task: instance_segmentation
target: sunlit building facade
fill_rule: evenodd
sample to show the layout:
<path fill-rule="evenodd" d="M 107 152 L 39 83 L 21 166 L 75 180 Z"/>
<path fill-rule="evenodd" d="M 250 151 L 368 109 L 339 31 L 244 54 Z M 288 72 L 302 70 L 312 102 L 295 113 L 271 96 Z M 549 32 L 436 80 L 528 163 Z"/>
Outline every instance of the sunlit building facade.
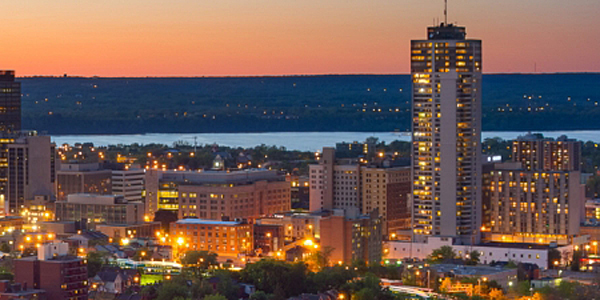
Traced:
<path fill-rule="evenodd" d="M 280 175 L 275 171 L 257 169 L 255 170 L 233 171 L 205 171 L 201 172 L 148 170 L 145 177 L 146 187 L 146 216 L 152 216 L 157 210 L 168 210 L 177 212 L 180 219 L 187 217 L 199 218 L 215 220 L 243 218 L 250 219 L 279 212 L 287 211 L 291 208 L 290 193 L 290 183 L 285 181 L 285 177 Z"/>
<path fill-rule="evenodd" d="M 26 201 L 32 200 L 37 196 L 46 196 L 46 199 L 55 194 L 55 164 L 56 160 L 55 147 L 49 136 L 38 136 L 36 131 L 31 131 L 27 132 L 22 132 L 4 133 L 0 139 L 0 214 L 5 214 L 20 215 L 26 208 Z"/>
<path fill-rule="evenodd" d="M 411 45 L 412 98 L 413 102 L 412 113 L 413 170 L 412 174 L 413 220 L 413 230 L 416 241 L 428 236 L 438 236 L 455 237 L 465 243 L 476 243 L 479 239 L 481 200 L 481 92 L 482 65 L 481 40 L 466 39 L 466 28 L 443 23 L 439 26 L 428 28 L 426 40 L 412 40 Z"/>
<path fill-rule="evenodd" d="M 547 244 L 551 243 L 566 244 L 571 243 L 571 238 L 579 234 L 582 207 L 584 203 L 583 190 L 580 180 L 580 173 L 576 171 L 528 171 L 518 163 L 497 164 L 490 174 L 491 214 L 490 223 L 483 226 L 489 239 L 496 242 L 513 242 Z"/>
<path fill-rule="evenodd" d="M 181 253 L 190 250 L 202 250 L 216 253 L 220 256 L 236 256 L 240 254 L 248 253 L 253 250 L 253 225 L 244 222 L 222 221 L 189 218 L 180 220 L 171 224 L 171 236 L 174 242 L 173 246 L 176 253 Z"/>
<path fill-rule="evenodd" d="M 531 134 L 519 137 L 512 143 L 512 155 L 513 161 L 522 163 L 523 168 L 527 170 L 560 171 L 579 171 L 581 166 L 581 142 L 574 139 L 568 139 L 565 135 L 561 136 L 556 139 L 550 138 L 544 138 Z"/>

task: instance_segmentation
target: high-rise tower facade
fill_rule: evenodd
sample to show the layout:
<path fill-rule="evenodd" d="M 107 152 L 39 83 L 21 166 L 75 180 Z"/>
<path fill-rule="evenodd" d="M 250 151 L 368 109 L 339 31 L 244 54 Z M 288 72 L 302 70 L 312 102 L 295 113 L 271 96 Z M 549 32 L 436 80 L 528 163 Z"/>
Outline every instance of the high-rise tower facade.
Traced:
<path fill-rule="evenodd" d="M 15 82 L 14 77 L 14 71 L 0 71 L 0 132 L 12 132 L 21 130 L 21 87 L 20 82 Z"/>
<path fill-rule="evenodd" d="M 411 40 L 412 110 L 412 123 L 413 163 L 412 167 L 413 227 L 415 240 L 421 239 L 425 236 L 439 236 L 454 237 L 465 243 L 475 243 L 479 241 L 479 229 L 481 225 L 481 75 L 482 63 L 481 40 L 466 39 L 466 28 L 443 23 L 438 27 L 428 27 L 427 40 Z"/>

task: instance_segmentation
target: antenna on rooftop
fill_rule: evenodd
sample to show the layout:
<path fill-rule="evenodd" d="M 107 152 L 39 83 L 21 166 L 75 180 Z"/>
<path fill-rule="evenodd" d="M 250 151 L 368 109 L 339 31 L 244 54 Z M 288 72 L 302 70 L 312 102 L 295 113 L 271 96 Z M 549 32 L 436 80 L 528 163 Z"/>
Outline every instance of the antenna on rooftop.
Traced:
<path fill-rule="evenodd" d="M 448 24 L 447 17 L 448 14 L 447 11 L 447 0 L 444 0 L 445 7 L 444 8 L 444 14 L 445 20 L 444 25 L 445 23 L 447 27 Z"/>

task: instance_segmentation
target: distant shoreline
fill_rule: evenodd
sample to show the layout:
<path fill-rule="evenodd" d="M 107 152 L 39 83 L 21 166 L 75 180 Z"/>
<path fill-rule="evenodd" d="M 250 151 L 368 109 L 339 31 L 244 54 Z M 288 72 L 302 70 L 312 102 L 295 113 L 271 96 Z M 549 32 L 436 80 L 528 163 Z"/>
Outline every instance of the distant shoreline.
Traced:
<path fill-rule="evenodd" d="M 17 76 L 16 79 L 43 78 L 53 78 L 60 79 L 64 78 L 83 79 L 208 79 L 213 78 L 217 79 L 230 78 L 275 78 L 306 77 L 318 77 L 341 76 L 409 76 L 411 73 L 352 73 L 344 74 L 325 73 L 321 74 L 301 74 L 279 75 L 230 75 L 214 76 L 210 75 L 204 76 L 200 75 L 192 76 L 96 76 L 74 75 L 67 75 L 66 77 L 64 75 L 39 75 Z M 483 73 L 483 75 L 567 75 L 596 74 L 600 74 L 600 71 L 587 71 L 583 72 L 516 72 L 518 73 L 505 72 Z"/>

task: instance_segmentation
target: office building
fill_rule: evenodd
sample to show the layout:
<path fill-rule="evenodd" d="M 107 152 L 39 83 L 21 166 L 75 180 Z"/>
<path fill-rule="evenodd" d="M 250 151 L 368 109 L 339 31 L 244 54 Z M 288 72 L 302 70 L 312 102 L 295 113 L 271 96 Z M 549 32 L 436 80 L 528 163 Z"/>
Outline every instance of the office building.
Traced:
<path fill-rule="evenodd" d="M 284 246 L 285 237 L 284 230 L 284 225 L 257 224 L 253 224 L 254 248 L 264 254 L 280 251 Z"/>
<path fill-rule="evenodd" d="M 353 216 L 349 216 L 345 215 L 343 210 L 336 210 L 331 215 L 324 217 L 320 220 L 320 247 L 323 249 L 331 248 L 330 261 L 333 264 L 343 263 L 350 264 L 356 261 L 363 261 L 369 264 L 380 264 L 382 255 L 382 223 L 376 210 L 369 215 Z"/>
<path fill-rule="evenodd" d="M 15 81 L 15 75 L 14 71 L 2 70 L 0 73 L 0 132 L 5 133 L 17 132 L 21 130 L 21 83 Z"/>
<path fill-rule="evenodd" d="M 200 250 L 213 252 L 221 256 L 237 257 L 240 254 L 250 253 L 253 249 L 253 230 L 252 225 L 245 222 L 233 221 L 220 221 L 200 219 L 188 218 L 171 223 L 171 237 L 174 242 L 173 248 L 176 253 L 174 256 L 190 250 Z"/>
<path fill-rule="evenodd" d="M 422 240 L 429 236 L 457 237 L 464 243 L 477 243 L 479 239 L 481 200 L 481 103 L 482 55 L 481 40 L 467 39 L 465 27 L 442 23 L 438 26 L 427 28 L 427 39 L 411 41 L 412 112 L 413 182 L 412 188 L 413 206 L 413 230 L 416 240 Z"/>
<path fill-rule="evenodd" d="M 311 211 L 342 209 L 357 213 L 361 210 L 360 175 L 360 165 L 356 164 L 336 164 L 335 149 L 325 147 L 319 159 L 319 164 L 314 164 L 309 166 L 310 192 L 310 204 L 309 206 Z"/>
<path fill-rule="evenodd" d="M 55 146 L 51 141 L 49 136 L 38 136 L 36 132 L 33 131 L 29 132 L 22 132 L 4 133 L 0 138 L 0 209 L 5 214 L 20 214 L 25 207 L 25 201 L 34 199 L 35 196 L 45 196 L 50 197 L 54 194 L 55 174 Z"/>
<path fill-rule="evenodd" d="M 146 215 L 152 215 L 159 210 L 166 210 L 177 211 L 179 218 L 192 217 L 215 220 L 230 219 L 250 219 L 271 214 L 290 210 L 290 183 L 285 181 L 285 177 L 280 175 L 275 171 L 260 169 L 233 171 L 205 171 L 201 172 L 187 171 L 170 171 L 150 170 L 146 171 Z"/>
<path fill-rule="evenodd" d="M 411 191 L 411 167 L 405 167 L 387 168 L 367 167 L 363 166 L 360 170 L 362 199 L 362 212 L 370 212 L 377 209 L 381 218 L 384 233 L 390 235 L 402 230 L 409 230 L 411 227 L 411 212 L 408 199 Z"/>
<path fill-rule="evenodd" d="M 600 220 L 600 199 L 594 199 L 592 200 L 587 200 L 585 203 L 585 220 L 598 221 Z"/>
<path fill-rule="evenodd" d="M 291 175 L 287 174 L 286 177 L 286 181 L 290 182 L 291 188 L 291 209 L 301 209 L 308 210 L 310 203 L 310 191 L 309 180 L 308 176 L 303 176 Z"/>
<path fill-rule="evenodd" d="M 38 249 L 38 255 L 15 260 L 15 274 L 14 281 L 35 289 L 45 290 L 47 299 L 58 300 L 88 300 L 87 269 L 85 261 L 77 257 L 68 255 L 68 247 L 66 243 L 53 243 L 41 245 Z"/>
<path fill-rule="evenodd" d="M 57 200 L 62 201 L 66 200 L 68 195 L 85 193 L 86 194 L 91 194 L 112 195 L 112 171 L 108 169 L 102 169 L 98 163 L 63 163 L 60 170 L 57 173 Z"/>
<path fill-rule="evenodd" d="M 278 213 L 268 217 L 263 217 L 256 220 L 256 224 L 265 225 L 281 226 L 283 229 L 284 237 L 286 242 L 290 242 L 307 239 L 320 239 L 320 220 L 324 217 L 329 216 L 332 212 L 324 211 L 318 211 L 316 212 L 292 212 Z"/>
<path fill-rule="evenodd" d="M 145 222 L 144 223 L 132 224 L 106 224 L 96 225 L 96 231 L 100 232 L 117 241 L 123 238 L 156 238 L 156 233 L 161 231 L 161 222 Z"/>
<path fill-rule="evenodd" d="M 86 221 L 90 229 L 94 229 L 97 224 L 139 224 L 144 222 L 144 206 L 142 202 L 126 202 L 123 196 L 111 195 L 77 194 L 72 194 L 68 196 L 66 201 L 56 201 L 55 206 L 55 213 L 56 221 L 77 221 L 82 220 Z"/>
<path fill-rule="evenodd" d="M 528 135 L 518 137 L 512 144 L 512 157 L 514 162 L 521 162 L 524 169 L 529 171 L 533 170 L 554 171 L 581 171 L 581 142 L 574 139 L 568 139 L 565 135 L 561 136 L 556 139 L 543 137 L 539 134 L 526 134 Z"/>
<path fill-rule="evenodd" d="M 142 201 L 144 200 L 142 195 L 144 187 L 144 183 L 145 173 L 144 169 L 138 168 L 131 168 L 123 166 L 122 168 L 112 169 L 112 194 L 119 195 L 124 197 L 126 201 L 130 202 L 135 201 Z"/>
<path fill-rule="evenodd" d="M 336 143 L 336 156 L 343 158 L 353 158 L 361 156 L 371 156 L 375 154 L 376 144 L 375 140 L 371 139 L 367 139 L 364 143 L 360 143 L 356 141 L 349 143 L 344 142 L 340 143 Z"/>

